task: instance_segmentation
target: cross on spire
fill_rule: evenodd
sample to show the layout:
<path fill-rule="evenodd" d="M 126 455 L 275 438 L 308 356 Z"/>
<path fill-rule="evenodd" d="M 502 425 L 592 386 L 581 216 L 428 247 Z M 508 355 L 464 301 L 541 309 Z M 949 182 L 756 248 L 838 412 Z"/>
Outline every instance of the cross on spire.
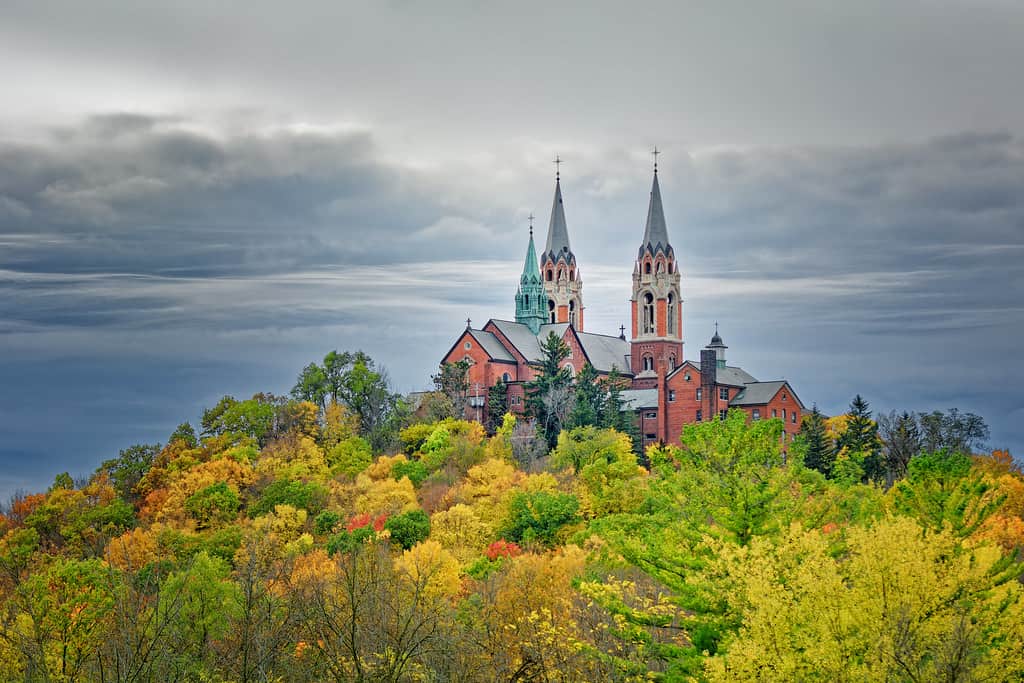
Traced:
<path fill-rule="evenodd" d="M 529 223 L 529 228 L 531 239 L 533 235 L 533 222 L 535 217 L 531 210 L 531 212 L 528 217 Z"/>
<path fill-rule="evenodd" d="M 719 331 L 719 325 L 717 321 L 715 323 L 715 334 L 717 335 Z"/>
<path fill-rule="evenodd" d="M 620 338 L 624 340 L 625 340 L 625 327 L 624 325 L 620 325 Z"/>
<path fill-rule="evenodd" d="M 560 180 L 560 164 L 563 163 L 559 155 L 556 154 L 556 156 L 552 163 L 554 163 L 556 167 L 556 180 Z"/>
<path fill-rule="evenodd" d="M 654 172 L 657 173 L 658 168 L 657 159 L 658 155 L 662 153 L 658 149 L 655 145 L 652 152 L 651 152 L 654 159 Z"/>
<path fill-rule="evenodd" d="M 471 319 L 467 317 L 466 322 L 466 328 L 469 329 L 471 325 Z"/>

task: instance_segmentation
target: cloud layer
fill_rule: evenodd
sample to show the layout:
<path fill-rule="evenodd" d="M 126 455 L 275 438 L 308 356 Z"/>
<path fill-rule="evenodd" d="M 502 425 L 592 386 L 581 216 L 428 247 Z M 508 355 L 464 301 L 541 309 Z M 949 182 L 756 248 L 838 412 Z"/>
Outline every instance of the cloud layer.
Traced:
<path fill-rule="evenodd" d="M 3 489 L 36 488 L 60 468 L 82 473 L 134 440 L 158 440 L 224 393 L 286 392 L 300 366 L 333 348 L 366 348 L 388 367 L 401 390 L 421 389 L 464 318 L 509 317 L 523 248 L 523 213 L 550 203 L 551 182 L 525 159 L 507 167 L 501 197 L 488 193 L 479 167 L 464 185 L 446 169 L 424 170 L 384 162 L 370 133 L 280 130 L 258 134 L 202 134 L 188 117 L 120 114 L 90 118 L 27 143 L 0 142 L 0 394 Z M 694 357 L 717 319 L 733 360 L 761 378 L 791 378 L 804 400 L 836 413 L 859 391 L 878 409 L 959 407 L 981 413 L 992 423 L 995 445 L 1024 446 L 1018 387 L 1024 373 L 1013 359 L 1024 325 L 1024 142 L 1009 133 L 969 133 L 911 144 L 833 147 L 670 148 L 660 174 L 672 237 L 682 263 L 688 355 Z M 626 320 L 631 260 L 641 233 L 650 178 L 641 161 L 612 147 L 579 152 L 576 173 L 564 176 L 566 210 L 584 281 L 589 329 L 612 333 Z"/>

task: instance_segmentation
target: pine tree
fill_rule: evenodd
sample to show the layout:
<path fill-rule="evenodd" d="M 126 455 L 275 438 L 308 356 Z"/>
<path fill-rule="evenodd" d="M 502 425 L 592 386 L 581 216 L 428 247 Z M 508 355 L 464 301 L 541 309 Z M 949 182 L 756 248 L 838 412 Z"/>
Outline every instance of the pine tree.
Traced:
<path fill-rule="evenodd" d="M 488 389 L 486 427 L 489 434 L 493 434 L 502 423 L 504 415 L 508 412 L 508 385 L 500 378 L 493 386 Z"/>
<path fill-rule="evenodd" d="M 806 445 L 806 453 L 804 457 L 804 463 L 806 467 L 819 471 L 827 477 L 831 475 L 836 453 L 834 445 L 828 437 L 825 427 L 824 420 L 818 408 L 815 404 L 810 414 L 804 417 L 801 428 L 800 434 Z"/>
<path fill-rule="evenodd" d="M 576 377 L 575 384 L 575 402 L 566 427 L 570 429 L 583 426 L 596 426 L 600 424 L 604 408 L 606 389 L 598 380 L 598 374 L 595 368 L 588 362 Z"/>
<path fill-rule="evenodd" d="M 866 480 L 882 481 L 885 475 L 885 469 L 881 454 L 880 443 L 877 424 L 872 420 L 869 404 L 858 394 L 854 398 L 850 405 L 848 413 L 849 419 L 845 433 L 840 437 L 839 448 L 845 448 L 851 453 L 857 453 L 863 455 L 863 464 L 864 476 Z"/>
<path fill-rule="evenodd" d="M 572 377 L 569 369 L 561 367 L 561 363 L 568 357 L 570 350 L 566 343 L 552 331 L 541 344 L 542 358 L 533 365 L 538 373 L 536 377 L 525 385 L 527 396 L 526 404 L 529 415 L 536 419 L 538 427 L 551 448 L 556 443 L 558 435 L 570 411 L 573 398 L 572 385 Z"/>
<path fill-rule="evenodd" d="M 642 457 L 640 432 L 637 426 L 634 413 L 625 407 L 625 402 L 622 398 L 621 393 L 623 389 L 628 387 L 628 381 L 619 374 L 617 369 L 613 367 L 602 384 L 606 394 L 599 424 L 602 428 L 611 428 L 630 436 L 633 443 L 633 452 Z"/>

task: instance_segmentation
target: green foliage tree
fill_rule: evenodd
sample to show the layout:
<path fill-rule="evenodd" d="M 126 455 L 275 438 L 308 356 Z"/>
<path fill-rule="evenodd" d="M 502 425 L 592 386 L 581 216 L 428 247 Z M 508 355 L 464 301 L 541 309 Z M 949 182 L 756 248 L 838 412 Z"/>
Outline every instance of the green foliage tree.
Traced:
<path fill-rule="evenodd" d="M 469 397 L 469 384 L 468 377 L 470 366 L 469 360 L 463 359 L 453 363 L 445 363 L 441 364 L 439 372 L 431 378 L 434 384 L 436 391 L 445 397 L 450 407 L 451 414 L 446 416 L 464 420 Z"/>
<path fill-rule="evenodd" d="M 518 543 L 539 543 L 551 546 L 556 540 L 556 534 L 563 527 L 578 520 L 579 501 L 574 495 L 539 491 L 537 492 L 518 492 L 510 499 L 508 517 L 501 534 L 505 539 Z"/>
<path fill-rule="evenodd" d="M 196 448 L 198 445 L 198 440 L 194 429 L 189 422 L 183 422 L 177 426 L 175 430 L 170 436 L 168 440 L 168 444 L 180 441 L 188 448 Z"/>
<path fill-rule="evenodd" d="M 355 436 L 339 442 L 327 452 L 327 461 L 333 473 L 341 474 L 353 477 L 370 465 L 372 461 L 372 451 L 369 443 L 361 437 Z"/>
<path fill-rule="evenodd" d="M 289 505 L 297 509 L 306 510 L 311 516 L 315 516 L 324 508 L 327 498 L 327 491 L 323 486 L 315 482 L 306 482 L 280 479 L 272 482 L 263 489 L 258 499 L 248 506 L 249 516 L 255 517 L 273 512 L 277 505 Z"/>
<path fill-rule="evenodd" d="M 494 434 L 502 425 L 505 413 L 508 413 L 508 385 L 503 379 L 499 379 L 493 386 L 488 389 L 487 400 L 487 411 L 486 428 L 489 434 Z"/>
<path fill-rule="evenodd" d="M 241 505 L 241 501 L 237 492 L 233 487 L 225 482 L 217 482 L 198 491 L 187 498 L 185 502 L 185 509 L 193 519 L 195 519 L 200 527 L 206 527 L 229 521 L 235 517 Z"/>
<path fill-rule="evenodd" d="M 607 393 L 606 388 L 599 382 L 597 370 L 587 361 L 574 380 L 575 399 L 565 427 L 570 429 L 577 427 L 592 425 L 601 425 L 604 414 Z"/>
<path fill-rule="evenodd" d="M 136 486 L 153 465 L 154 460 L 161 450 L 161 444 L 136 444 L 120 451 L 117 458 L 104 461 L 100 467 L 100 471 L 105 471 L 110 477 L 119 496 L 130 502 L 136 501 L 138 497 L 135 492 Z M 176 438 L 172 434 L 172 442 Z"/>
<path fill-rule="evenodd" d="M 990 436 L 989 428 L 982 417 L 972 413 L 961 413 L 958 409 L 954 408 L 946 412 L 938 411 L 918 414 L 923 451 L 930 452 L 945 450 L 956 453 L 964 453 L 969 455 L 984 447 L 984 443 Z"/>
<path fill-rule="evenodd" d="M 430 520 L 428 515 L 421 510 L 414 510 L 394 516 L 387 519 L 384 526 L 389 533 L 392 540 L 404 549 L 408 550 L 418 543 L 426 539 L 430 533 Z"/>

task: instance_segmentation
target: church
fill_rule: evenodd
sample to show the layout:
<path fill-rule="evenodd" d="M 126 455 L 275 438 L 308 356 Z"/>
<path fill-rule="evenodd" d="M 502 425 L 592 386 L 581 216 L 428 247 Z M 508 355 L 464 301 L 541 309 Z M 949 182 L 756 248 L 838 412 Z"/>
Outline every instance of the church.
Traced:
<path fill-rule="evenodd" d="M 747 371 L 726 361 L 726 346 L 717 329 L 696 360 L 685 360 L 682 317 L 681 274 L 667 230 L 656 163 L 643 236 L 633 265 L 630 338 L 623 327 L 617 337 L 585 331 L 582 273 L 570 243 L 558 172 L 545 246 L 538 259 L 531 225 L 524 265 L 515 297 L 515 321 L 493 318 L 477 330 L 469 322 L 440 363 L 469 362 L 469 386 L 475 388 L 473 416 L 481 414 L 488 388 L 503 380 L 507 385 L 509 410 L 520 414 L 526 409 L 524 384 L 535 377 L 534 364 L 541 359 L 541 342 L 552 332 L 562 338 L 571 351 L 564 364 L 574 376 L 588 362 L 604 377 L 615 368 L 631 385 L 622 393 L 627 406 L 634 411 L 644 447 L 652 443 L 678 443 L 683 425 L 723 416 L 731 408 L 743 409 L 751 420 L 781 418 L 786 427 L 782 438 L 788 443 L 798 433 L 805 407 L 786 380 L 759 381 Z"/>

